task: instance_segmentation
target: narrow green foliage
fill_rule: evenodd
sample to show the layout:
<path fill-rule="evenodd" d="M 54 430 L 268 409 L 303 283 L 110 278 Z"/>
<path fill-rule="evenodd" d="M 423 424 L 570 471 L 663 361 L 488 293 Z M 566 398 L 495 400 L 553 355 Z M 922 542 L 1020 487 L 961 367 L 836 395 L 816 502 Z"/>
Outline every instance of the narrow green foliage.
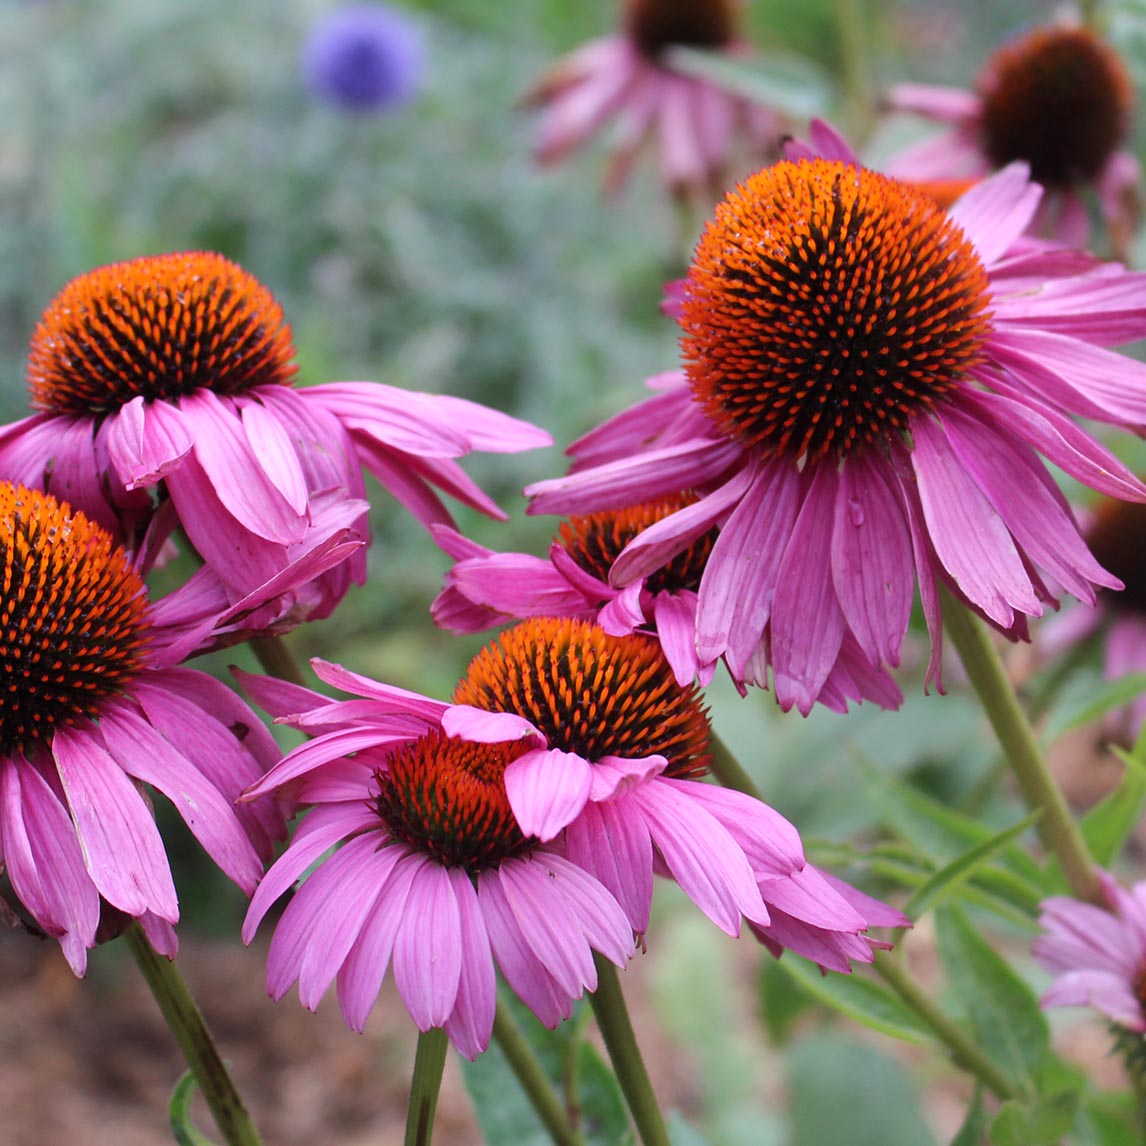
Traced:
<path fill-rule="evenodd" d="M 200 1133 L 193 1125 L 191 1119 L 190 1104 L 198 1088 L 194 1074 L 187 1070 L 173 1089 L 168 1111 L 169 1123 L 177 1146 L 215 1146 L 213 1140 Z"/>

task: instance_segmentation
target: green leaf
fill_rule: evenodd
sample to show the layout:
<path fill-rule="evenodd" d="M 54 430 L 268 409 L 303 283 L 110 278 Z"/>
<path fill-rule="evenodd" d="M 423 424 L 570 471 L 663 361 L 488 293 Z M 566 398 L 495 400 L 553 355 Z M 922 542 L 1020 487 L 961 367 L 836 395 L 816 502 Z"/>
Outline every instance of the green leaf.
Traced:
<path fill-rule="evenodd" d="M 850 1146 L 930 1146 L 935 1140 L 919 1110 L 916 1088 L 902 1067 L 868 1043 L 825 1031 L 800 1041 L 788 1056 L 791 1133 L 788 1146 L 823 1146 L 834 1142 Z"/>
<path fill-rule="evenodd" d="M 618 1146 L 632 1141 L 626 1107 L 615 1077 L 594 1047 L 580 1038 L 582 1003 L 572 1019 L 550 1032 L 515 998 L 506 993 L 502 999 L 531 1045 L 543 1069 L 559 1094 L 563 1094 L 570 1055 L 575 1054 L 581 1129 L 588 1146 Z M 497 1044 L 493 1043 L 473 1064 L 463 1060 L 463 1076 L 485 1139 L 489 1142 L 512 1142 L 517 1146 L 545 1146 L 551 1140 Z"/>
<path fill-rule="evenodd" d="M 1029 1106 L 1010 1100 L 1003 1104 L 991 1125 L 989 1139 L 993 1146 L 1055 1146 L 1073 1128 L 1078 1108 L 1079 1094 L 1074 1090 L 1067 1090 L 1041 1098 Z"/>
<path fill-rule="evenodd" d="M 904 906 L 904 913 L 913 919 L 919 918 L 925 911 L 945 898 L 953 891 L 975 874 L 1012 842 L 1027 831 L 1041 817 L 1041 810 L 1035 812 L 1016 824 L 994 835 L 971 848 L 935 873 L 913 893 Z"/>
<path fill-rule="evenodd" d="M 214 1142 L 199 1132 L 191 1122 L 190 1104 L 198 1086 L 196 1079 L 191 1071 L 187 1071 L 180 1079 L 173 1090 L 168 1111 L 169 1121 L 175 1142 L 180 1146 L 215 1146 Z"/>
<path fill-rule="evenodd" d="M 708 80 L 753 102 L 776 107 L 802 119 L 824 114 L 832 104 L 832 86 L 826 73 L 819 65 L 805 57 L 792 54 L 758 54 L 748 59 L 736 59 L 727 55 L 685 47 L 673 47 L 668 54 L 668 62 L 676 70 Z"/>
<path fill-rule="evenodd" d="M 812 996 L 805 992 L 788 972 L 783 959 L 765 958 L 761 964 L 760 987 L 760 1014 L 765 1028 L 771 1040 L 777 1044 L 783 1044 L 788 1041 L 796 1022 L 813 1004 Z"/>
<path fill-rule="evenodd" d="M 935 911 L 939 951 L 952 988 L 968 1017 L 976 1039 L 989 1057 L 1022 1089 L 1033 1092 L 1035 1078 L 1050 1052 L 1048 1025 L 1033 991 L 991 947 L 960 908 L 946 903 Z"/>
<path fill-rule="evenodd" d="M 1095 861 L 1102 866 L 1109 866 L 1118 855 L 1138 820 L 1146 793 L 1146 766 L 1131 754 L 1119 750 L 1118 754 L 1125 767 L 1122 779 L 1118 787 L 1089 811 L 1080 823 L 1081 832 Z"/>
<path fill-rule="evenodd" d="M 814 963 L 788 952 L 775 964 L 806 993 L 830 1008 L 874 1030 L 912 1043 L 925 1044 L 931 1040 L 931 1033 L 896 995 L 880 983 L 857 974 L 847 975 L 831 973 L 824 977 Z"/>
<path fill-rule="evenodd" d="M 1042 731 L 1042 739 L 1047 743 L 1052 743 L 1066 733 L 1096 720 L 1110 711 L 1130 703 L 1146 693 L 1146 673 L 1134 673 L 1109 681 L 1091 681 L 1080 695 L 1068 695 L 1049 717 Z"/>
<path fill-rule="evenodd" d="M 981 1146 L 987 1131 L 987 1123 L 982 1100 L 982 1092 L 980 1087 L 976 1086 L 972 1102 L 961 1127 L 948 1146 Z"/>

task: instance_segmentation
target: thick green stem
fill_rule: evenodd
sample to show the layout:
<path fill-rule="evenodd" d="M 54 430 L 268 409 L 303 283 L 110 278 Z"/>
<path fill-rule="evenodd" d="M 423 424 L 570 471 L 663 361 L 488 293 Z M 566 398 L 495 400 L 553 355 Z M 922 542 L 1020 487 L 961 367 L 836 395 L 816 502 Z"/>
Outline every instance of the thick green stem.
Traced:
<path fill-rule="evenodd" d="M 267 675 L 295 684 L 306 686 L 306 681 L 301 669 L 286 643 L 278 636 L 251 637 L 247 642 Z"/>
<path fill-rule="evenodd" d="M 595 952 L 594 959 L 598 976 L 598 988 L 590 997 L 596 1019 L 622 1090 L 644 1146 L 670 1146 L 667 1130 L 636 1040 L 622 992 L 616 966 Z"/>
<path fill-rule="evenodd" d="M 941 1010 L 937 1007 L 930 996 L 890 952 L 876 951 L 872 966 L 882 978 L 949 1049 L 955 1062 L 970 1073 L 1002 1100 L 1017 1099 L 1023 1097 L 1013 1084 L 986 1056 L 968 1035 Z"/>
<path fill-rule="evenodd" d="M 710 736 L 710 747 L 712 754 L 712 773 L 724 787 L 737 791 L 757 799 L 761 799 L 758 789 L 750 776 L 724 742 L 716 733 L 712 732 Z"/>
<path fill-rule="evenodd" d="M 868 63 L 866 19 L 861 0 L 837 0 L 836 7 L 844 101 L 849 121 L 847 125 L 851 132 L 862 139 L 870 131 L 875 117 Z"/>
<path fill-rule="evenodd" d="M 526 1039 L 503 1004 L 498 1001 L 493 1028 L 493 1036 L 546 1129 L 557 1146 L 583 1146 L 584 1140 L 574 1127 L 557 1093 L 537 1061 Z"/>
<path fill-rule="evenodd" d="M 407 1116 L 404 1146 L 429 1146 L 432 1139 L 434 1118 L 448 1046 L 448 1038 L 443 1028 L 432 1028 L 419 1034 L 416 1051 Z"/>
<path fill-rule="evenodd" d="M 945 627 L 1020 785 L 1024 799 L 1030 809 L 1043 811 L 1037 828 L 1046 847 L 1056 856 L 1071 887 L 1078 898 L 1103 905 L 1095 863 L 1045 760 L 1032 727 L 1019 702 L 986 626 L 945 589 L 942 604 Z"/>
<path fill-rule="evenodd" d="M 174 963 L 154 950 L 140 926 L 135 922 L 124 933 L 125 940 L 134 957 L 206 1100 L 220 1132 L 228 1146 L 258 1146 L 260 1139 L 199 1009 Z"/>

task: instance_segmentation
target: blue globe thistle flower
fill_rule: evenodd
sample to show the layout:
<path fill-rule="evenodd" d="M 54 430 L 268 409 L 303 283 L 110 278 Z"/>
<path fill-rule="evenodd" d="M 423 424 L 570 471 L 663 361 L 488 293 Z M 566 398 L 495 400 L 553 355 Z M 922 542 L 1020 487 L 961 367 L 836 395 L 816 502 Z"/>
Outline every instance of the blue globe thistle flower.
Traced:
<path fill-rule="evenodd" d="M 302 64 L 307 84 L 316 97 L 351 112 L 365 113 L 394 109 L 408 102 L 415 93 L 422 75 L 424 62 L 424 41 L 420 30 L 404 12 L 381 4 L 366 3 L 344 7 L 325 16 L 313 26 L 303 47 Z"/>

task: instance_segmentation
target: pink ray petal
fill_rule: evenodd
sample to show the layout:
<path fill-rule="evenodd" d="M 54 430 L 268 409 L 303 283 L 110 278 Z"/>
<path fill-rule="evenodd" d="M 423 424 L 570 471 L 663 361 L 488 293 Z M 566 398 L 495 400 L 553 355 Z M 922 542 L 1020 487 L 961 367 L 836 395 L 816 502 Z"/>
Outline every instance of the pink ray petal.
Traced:
<path fill-rule="evenodd" d="M 521 829 L 526 836 L 535 836 L 544 842 L 553 838 L 579 814 L 589 799 L 593 775 L 593 766 L 581 756 L 557 749 L 529 751 L 511 762 L 504 772 L 505 788 L 510 805 Z"/>
<path fill-rule="evenodd" d="M 427 858 L 415 871 L 404 914 L 400 920 L 393 951 L 393 972 L 398 991 L 420 1031 L 443 1026 L 454 1010 L 460 983 L 462 948 L 460 916 L 455 894 L 446 870 Z"/>

